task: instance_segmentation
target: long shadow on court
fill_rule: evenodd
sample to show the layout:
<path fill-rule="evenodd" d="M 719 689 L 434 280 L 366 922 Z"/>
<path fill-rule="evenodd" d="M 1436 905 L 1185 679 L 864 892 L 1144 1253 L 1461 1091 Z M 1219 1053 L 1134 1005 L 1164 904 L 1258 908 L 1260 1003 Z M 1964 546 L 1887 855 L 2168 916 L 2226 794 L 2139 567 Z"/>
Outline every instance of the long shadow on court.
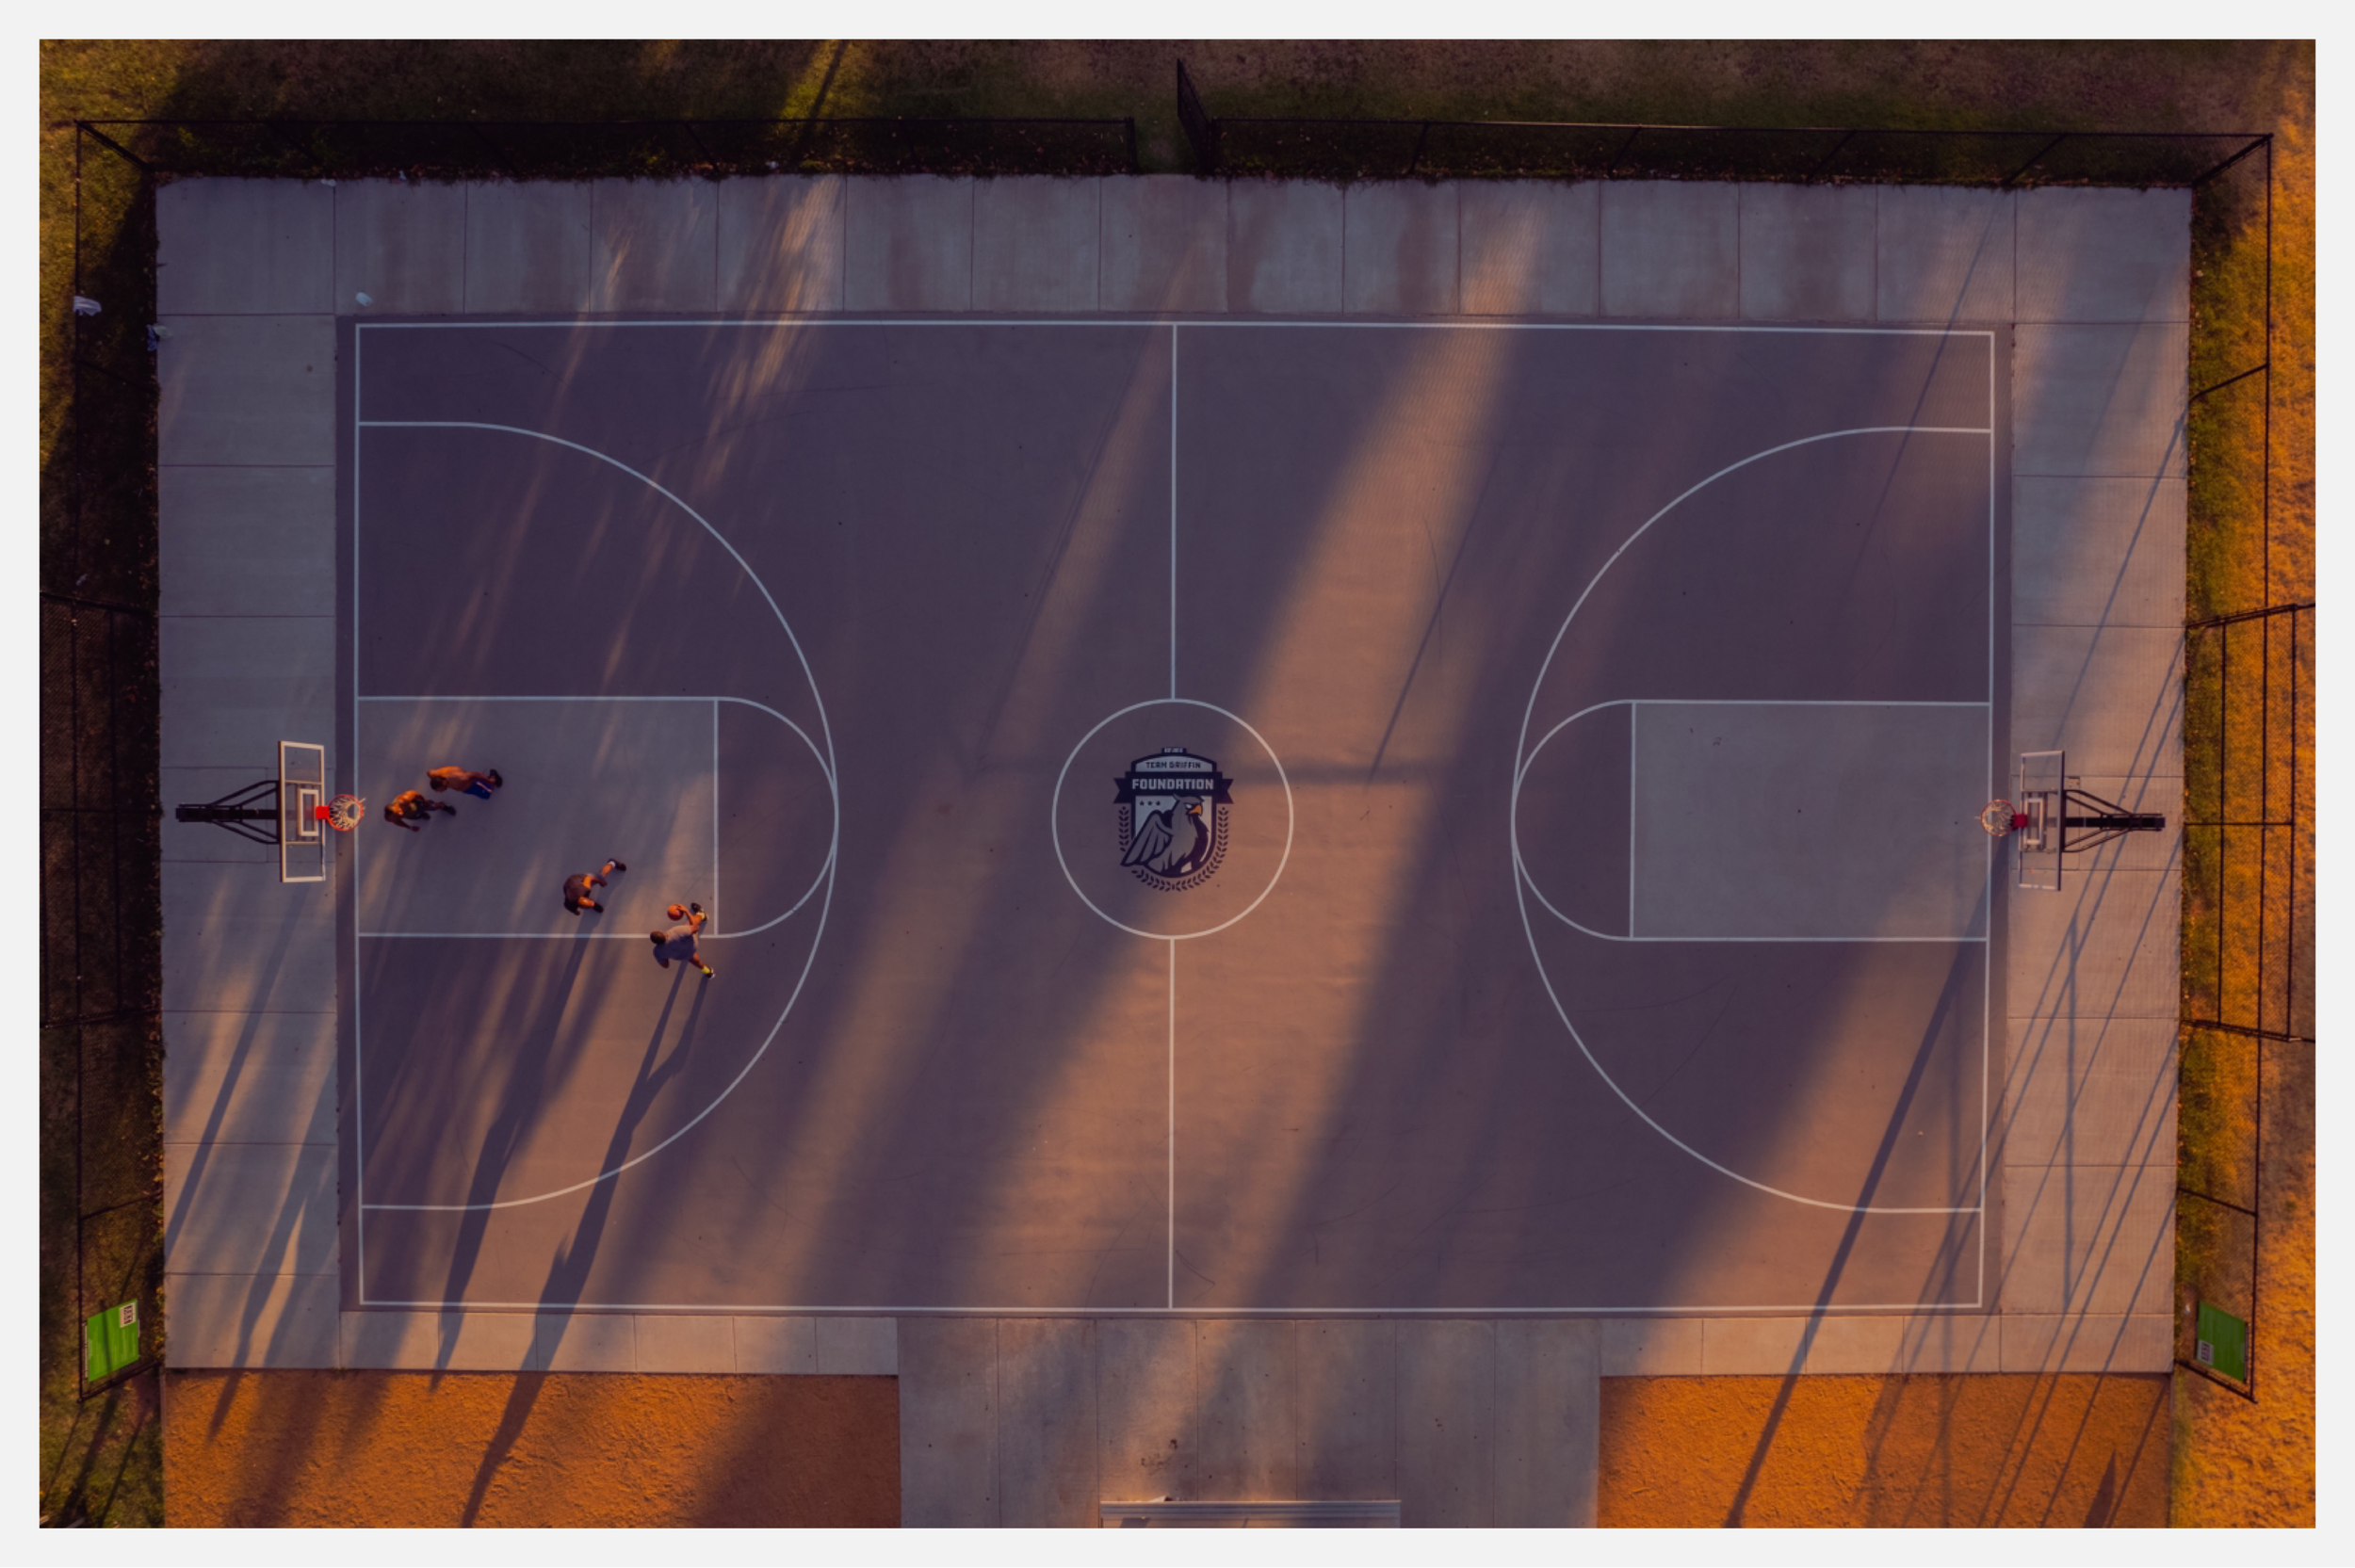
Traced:
<path fill-rule="evenodd" d="M 594 946 L 590 930 L 584 928 L 568 946 L 564 965 L 522 1030 L 499 1111 L 488 1127 L 478 1151 L 464 1201 L 473 1206 L 495 1204 L 509 1163 L 528 1139 L 544 1105 L 548 1075 L 564 1013 L 564 1001 L 572 994 L 583 966 Z M 485 1205 L 468 1208 L 458 1231 L 443 1297 L 445 1301 L 461 1301 L 493 1218 L 497 1211 Z M 442 1358 L 445 1362 L 454 1347 L 460 1324 L 454 1317 L 444 1318 Z"/>
<path fill-rule="evenodd" d="M 1975 978 L 1975 967 L 1966 962 L 1970 949 L 1959 949 L 1950 962 L 1946 983 L 1912 1057 L 1908 1071 L 1847 1221 L 1835 1249 L 1792 1360 L 1724 1523 L 1733 1528 L 1744 1525 L 1744 1513 L 1811 1351 L 1867 1220 L 1863 1208 L 1872 1204 L 1906 1125 L 1908 1111 L 1922 1088 L 1941 1031 L 1941 1021 L 1962 1004 L 1967 982 Z"/>
<path fill-rule="evenodd" d="M 532 1337 L 520 1372 L 479 1469 L 461 1516 L 461 1526 L 474 1526 L 499 1468 L 520 1438 L 574 1316 L 568 1311 L 535 1314 Z M 598 1170 L 612 1170 L 626 1160 L 638 1128 L 664 1083 L 677 1073 L 691 1052 L 707 991 L 700 980 L 675 1045 L 664 1056 L 662 1043 L 686 969 L 680 964 Z M 569 1237 L 558 1246 L 540 1294 L 543 1301 L 563 1305 L 579 1300 L 599 1250 L 617 1189 L 615 1178 L 597 1181 Z"/>

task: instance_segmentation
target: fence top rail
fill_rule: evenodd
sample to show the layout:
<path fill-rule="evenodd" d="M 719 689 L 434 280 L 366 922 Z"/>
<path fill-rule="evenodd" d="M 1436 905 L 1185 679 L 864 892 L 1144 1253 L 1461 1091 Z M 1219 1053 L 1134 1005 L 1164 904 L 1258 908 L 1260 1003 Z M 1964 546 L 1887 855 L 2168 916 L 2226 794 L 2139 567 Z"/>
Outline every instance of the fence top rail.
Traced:
<path fill-rule="evenodd" d="M 71 123 L 89 129 L 132 126 L 161 127 L 224 127 L 261 126 L 284 128 L 325 127 L 487 129 L 613 129 L 748 125 L 775 126 L 898 124 L 946 125 L 1081 125 L 1125 128 L 1133 117 L 872 116 L 869 117 L 735 117 L 706 119 L 538 120 L 482 120 L 283 118 L 209 119 L 80 119 Z"/>
<path fill-rule="evenodd" d="M 2306 601 L 2267 606 L 2214 617 L 2187 623 L 2188 630 L 2206 630 L 2254 620 L 2287 614 L 2295 614 L 2314 609 L 2315 602 Z"/>
<path fill-rule="evenodd" d="M 1623 132 L 1656 131 L 1723 134 L 1841 135 L 1967 137 L 2204 140 L 2231 140 L 2256 143 L 2271 139 L 2272 133 L 2243 131 L 2137 131 L 1874 126 L 1791 126 L 1649 122 L 1606 122 L 1420 118 L 1211 115 L 1219 124 L 1290 124 L 1545 128 Z"/>
<path fill-rule="evenodd" d="M 167 178 L 244 173 L 361 177 L 413 169 L 435 178 L 453 178 L 479 169 L 512 177 L 584 178 L 757 170 L 759 159 L 790 157 L 803 170 L 896 173 L 1102 175 L 1137 170 L 1137 128 L 1134 117 L 912 116 L 782 116 L 641 119 L 95 118 L 72 120 L 76 134 L 110 150 L 148 174 Z"/>

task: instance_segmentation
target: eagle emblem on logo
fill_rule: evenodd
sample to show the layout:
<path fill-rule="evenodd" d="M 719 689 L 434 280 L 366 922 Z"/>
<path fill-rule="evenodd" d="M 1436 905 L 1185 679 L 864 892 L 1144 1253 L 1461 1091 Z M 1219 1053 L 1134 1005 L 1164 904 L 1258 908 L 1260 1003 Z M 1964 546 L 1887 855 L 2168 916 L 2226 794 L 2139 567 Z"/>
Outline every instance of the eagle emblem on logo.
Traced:
<path fill-rule="evenodd" d="M 1120 862 L 1147 885 L 1164 891 L 1182 891 L 1198 885 L 1217 871 L 1226 846 L 1231 780 L 1219 772 L 1216 762 L 1182 748 L 1169 748 L 1134 761 L 1126 773 L 1115 779 Z"/>

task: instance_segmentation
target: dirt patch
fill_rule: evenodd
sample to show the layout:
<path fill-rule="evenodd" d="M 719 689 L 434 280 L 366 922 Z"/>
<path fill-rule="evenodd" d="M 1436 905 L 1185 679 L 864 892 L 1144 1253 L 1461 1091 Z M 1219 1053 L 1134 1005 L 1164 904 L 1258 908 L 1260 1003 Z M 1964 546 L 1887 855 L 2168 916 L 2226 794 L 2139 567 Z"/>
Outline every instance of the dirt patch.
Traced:
<path fill-rule="evenodd" d="M 175 1527 L 640 1527 L 813 1528 L 897 1527 L 900 1517 L 898 1383 L 892 1378 L 281 1371 L 169 1373 L 163 1378 L 167 1523 Z"/>
<path fill-rule="evenodd" d="M 1608 1528 L 2160 1526 L 2168 1522 L 2169 1378 L 2166 1375 L 1925 1375 L 1605 1379 L 1601 1386 L 1599 1523 Z"/>

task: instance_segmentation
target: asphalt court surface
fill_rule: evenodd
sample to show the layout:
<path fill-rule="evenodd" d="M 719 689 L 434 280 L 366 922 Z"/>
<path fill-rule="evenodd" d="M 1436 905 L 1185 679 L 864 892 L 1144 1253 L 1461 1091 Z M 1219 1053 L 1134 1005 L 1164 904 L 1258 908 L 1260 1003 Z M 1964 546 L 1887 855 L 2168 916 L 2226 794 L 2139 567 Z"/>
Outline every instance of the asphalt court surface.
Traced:
<path fill-rule="evenodd" d="M 347 841 L 346 1303 L 363 1305 L 1315 1312 L 1988 1306 L 1986 1135 L 2003 898 L 1976 818 L 2007 745 L 2006 342 L 1985 331 L 934 321 L 347 324 L 343 582 L 349 685 L 341 752 L 373 805 L 444 761 L 502 769 L 508 787 L 413 836 L 375 821 Z M 655 965 L 644 934 L 672 898 L 707 903 L 710 980 Z M 562 875 L 625 859 L 602 917 L 561 910 Z"/>

